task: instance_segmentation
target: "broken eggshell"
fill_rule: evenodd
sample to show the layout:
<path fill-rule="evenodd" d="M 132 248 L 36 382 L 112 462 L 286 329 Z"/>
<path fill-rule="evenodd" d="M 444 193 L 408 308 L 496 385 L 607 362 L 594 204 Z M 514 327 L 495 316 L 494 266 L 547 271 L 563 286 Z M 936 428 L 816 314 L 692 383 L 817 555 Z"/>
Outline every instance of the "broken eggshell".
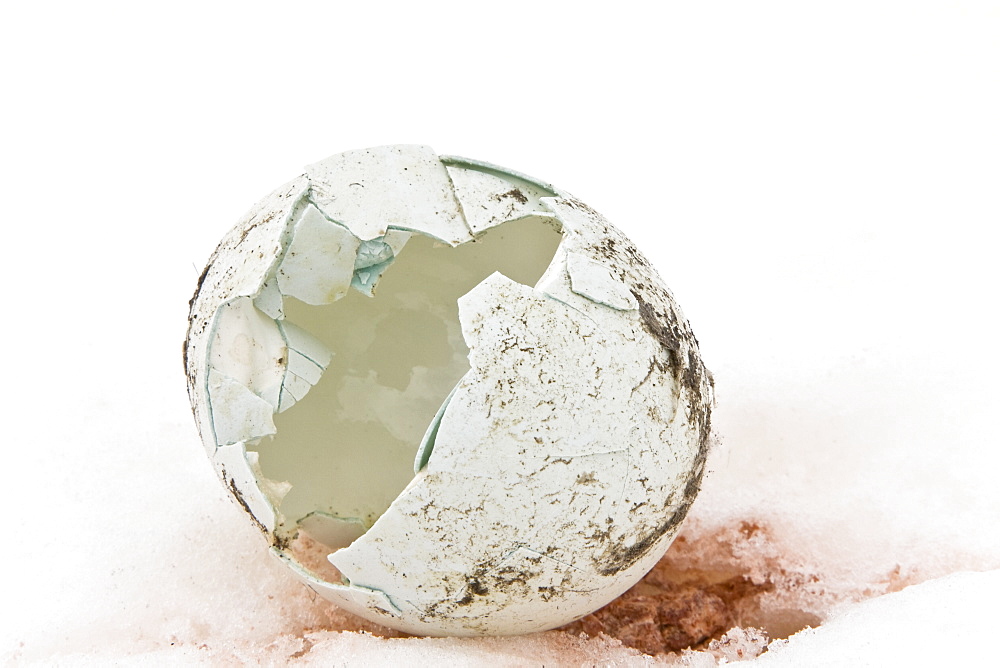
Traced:
<path fill-rule="evenodd" d="M 264 199 L 225 237 L 209 261 L 191 304 L 185 363 L 192 409 L 207 452 L 225 485 L 270 543 L 272 553 L 312 590 L 351 612 L 402 631 L 431 635 L 517 634 L 559 627 L 601 607 L 634 585 L 663 555 L 698 491 L 707 452 L 713 386 L 690 327 L 656 273 L 631 242 L 590 207 L 553 186 L 487 163 L 435 154 L 429 147 L 403 145 L 346 152 L 321 161 Z"/>

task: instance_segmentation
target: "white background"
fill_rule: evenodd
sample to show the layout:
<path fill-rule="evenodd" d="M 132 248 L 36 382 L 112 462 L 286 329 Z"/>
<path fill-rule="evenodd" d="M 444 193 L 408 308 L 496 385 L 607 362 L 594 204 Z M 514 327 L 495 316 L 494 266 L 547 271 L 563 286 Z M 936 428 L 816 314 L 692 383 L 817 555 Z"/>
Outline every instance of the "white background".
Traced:
<path fill-rule="evenodd" d="M 606 215 L 650 256 L 690 318 L 717 382 L 719 446 L 700 512 L 705 519 L 772 518 L 829 572 L 863 579 L 897 564 L 928 579 L 956 570 L 1000 568 L 998 466 L 995 230 L 1000 217 L 1000 5 L 990 2 L 762 2 L 650 3 L 5 3 L 0 11 L 0 175 L 6 284 L 4 306 L 4 523 L 0 655 L 26 661 L 93 650 L 139 655 L 216 637 L 255 642 L 217 620 L 265 593 L 232 594 L 243 581 L 218 575 L 258 547 L 213 481 L 189 416 L 180 357 L 189 295 L 215 242 L 255 201 L 314 161 L 343 150 L 387 143 L 427 143 L 442 152 L 487 160 L 555 182 Z M 277 621 L 263 633 L 269 641 L 286 631 Z"/>

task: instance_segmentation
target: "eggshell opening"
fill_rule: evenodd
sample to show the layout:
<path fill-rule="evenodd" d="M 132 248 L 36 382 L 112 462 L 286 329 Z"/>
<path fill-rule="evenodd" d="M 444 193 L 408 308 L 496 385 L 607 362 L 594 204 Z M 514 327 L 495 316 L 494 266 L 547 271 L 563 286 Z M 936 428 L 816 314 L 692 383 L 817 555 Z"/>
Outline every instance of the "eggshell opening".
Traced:
<path fill-rule="evenodd" d="M 473 240 L 454 247 L 416 233 L 385 268 L 371 297 L 353 289 L 331 304 L 315 306 L 294 298 L 283 299 L 284 323 L 290 323 L 307 332 L 332 353 L 328 367 L 290 408 L 274 415 L 276 433 L 247 448 L 259 454 L 261 471 L 265 478 L 290 482 L 291 489 L 276 508 L 284 519 L 277 531 L 291 539 L 300 528 L 332 550 L 348 545 L 376 521 L 411 480 L 419 447 L 434 442 L 424 438 L 450 393 L 469 370 L 468 349 L 462 335 L 457 300 L 496 270 L 524 285 L 534 285 L 548 267 L 562 237 L 548 219 L 532 216 L 489 229 Z M 298 352 L 289 351 L 288 374 L 294 373 L 295 363 L 314 371 L 319 368 Z M 341 267 L 326 270 L 331 260 L 300 268 L 320 276 L 340 274 Z M 425 446 L 424 463 L 432 450 Z"/>

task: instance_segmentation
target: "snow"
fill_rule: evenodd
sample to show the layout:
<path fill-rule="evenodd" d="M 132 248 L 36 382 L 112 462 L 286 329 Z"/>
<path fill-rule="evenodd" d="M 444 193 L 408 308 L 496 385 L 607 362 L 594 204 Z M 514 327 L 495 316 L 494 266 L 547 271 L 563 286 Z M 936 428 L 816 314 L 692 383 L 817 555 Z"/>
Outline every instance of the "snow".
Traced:
<path fill-rule="evenodd" d="M 989 233 L 998 220 L 1000 15 L 992 3 L 843 2 L 826 6 L 770 1 L 661 8 L 604 15 L 517 4 L 474 10 L 461 6 L 249 8 L 176 2 L 166 14 L 152 6 L 106 3 L 5 6 L 0 23 L 6 99 L 1 163 L 8 268 L 3 508 L 8 536 L 0 563 L 0 662 L 18 665 L 470 664 L 475 665 L 711 665 L 742 658 L 750 665 L 986 664 L 1000 577 L 998 468 L 994 243 Z M 253 202 L 325 154 L 400 141 L 427 142 L 441 152 L 478 157 L 556 182 L 607 216 L 648 254 L 690 319 L 717 385 L 716 444 L 702 492 L 682 536 L 647 583 L 605 616 L 580 623 L 592 629 L 488 640 L 397 638 L 334 609 L 291 580 L 213 475 L 190 418 L 180 357 L 188 301 L 211 248 Z M 711 627 L 714 639 L 687 652 L 646 654 L 620 640 L 650 639 L 636 630 L 653 618 L 678 620 L 678 628 Z"/>
<path fill-rule="evenodd" d="M 909 587 L 904 590 L 834 611 L 822 626 L 796 634 L 785 644 L 774 646 L 756 662 L 762 667 L 801 666 L 806 661 L 813 666 L 938 665 L 990 665 L 996 658 L 984 640 L 990 636 L 994 619 L 992 615 L 978 615 L 993 609 L 1000 592 L 1000 571 L 978 573 L 961 572 Z"/>

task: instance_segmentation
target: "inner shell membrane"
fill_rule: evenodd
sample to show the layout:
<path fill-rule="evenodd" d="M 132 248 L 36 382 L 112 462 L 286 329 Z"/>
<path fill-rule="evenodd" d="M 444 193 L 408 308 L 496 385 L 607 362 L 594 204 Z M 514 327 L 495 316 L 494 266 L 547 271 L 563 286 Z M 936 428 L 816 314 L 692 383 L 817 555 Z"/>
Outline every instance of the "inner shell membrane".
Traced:
<path fill-rule="evenodd" d="M 460 329 L 457 300 L 495 271 L 525 285 L 535 285 L 550 264 L 562 237 L 554 219 L 534 215 L 494 227 L 473 241 L 454 247 L 415 233 L 379 279 L 373 298 L 354 290 L 332 305 L 312 306 L 290 297 L 284 299 L 285 318 L 324 343 L 334 355 L 324 375 L 302 400 L 273 418 L 278 432 L 247 449 L 259 452 L 260 473 L 267 479 L 292 484 L 277 509 L 284 522 L 276 531 L 290 540 L 300 530 L 332 551 L 347 546 L 371 527 L 413 478 L 414 459 L 429 424 L 469 367 L 467 348 Z"/>

